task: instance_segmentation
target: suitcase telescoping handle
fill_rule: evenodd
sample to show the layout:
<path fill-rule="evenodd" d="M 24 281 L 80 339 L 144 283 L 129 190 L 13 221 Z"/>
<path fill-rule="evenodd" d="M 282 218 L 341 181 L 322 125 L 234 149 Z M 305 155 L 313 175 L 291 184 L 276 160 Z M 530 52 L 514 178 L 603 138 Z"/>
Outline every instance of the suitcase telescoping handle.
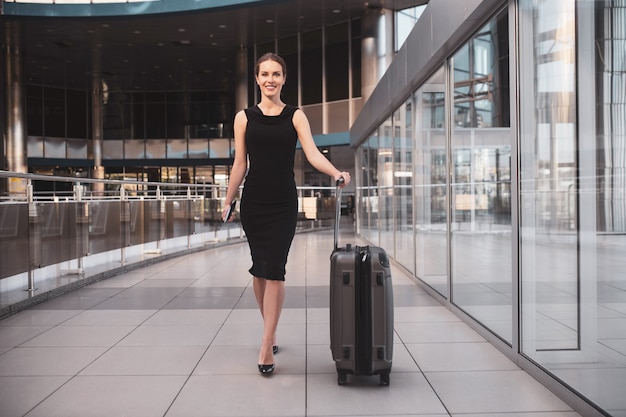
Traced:
<path fill-rule="evenodd" d="M 340 186 L 344 184 L 345 180 L 342 176 L 336 182 L 336 212 L 334 230 L 334 249 L 338 249 L 338 239 L 339 229 L 341 210 L 341 203 L 342 189 Z"/>

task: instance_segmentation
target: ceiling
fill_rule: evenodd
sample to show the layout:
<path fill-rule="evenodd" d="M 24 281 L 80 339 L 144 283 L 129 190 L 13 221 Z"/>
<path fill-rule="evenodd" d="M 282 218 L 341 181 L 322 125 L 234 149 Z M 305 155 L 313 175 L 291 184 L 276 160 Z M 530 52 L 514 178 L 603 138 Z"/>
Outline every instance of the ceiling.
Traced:
<path fill-rule="evenodd" d="M 360 17 L 368 7 L 383 7 L 394 10 L 425 4 L 427 0 L 305 0 L 260 1 L 254 5 L 213 8 L 176 13 L 107 17 L 34 17 L 3 15 L 0 24 L 5 45 L 19 49 L 22 57 L 22 70 L 26 83 L 68 87 L 72 89 L 90 89 L 92 73 L 101 73 L 110 90 L 173 91 L 177 90 L 206 91 L 229 91 L 234 84 L 235 59 L 241 47 L 268 42 L 310 30 Z M 57 6 L 52 5 L 42 6 L 49 9 Z"/>

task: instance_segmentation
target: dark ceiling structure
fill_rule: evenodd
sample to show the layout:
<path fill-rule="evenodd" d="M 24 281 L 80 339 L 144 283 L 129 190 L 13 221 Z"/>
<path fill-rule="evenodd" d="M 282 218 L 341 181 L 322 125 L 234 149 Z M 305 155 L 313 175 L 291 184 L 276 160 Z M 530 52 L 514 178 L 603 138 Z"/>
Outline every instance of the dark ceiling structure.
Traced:
<path fill-rule="evenodd" d="M 238 51 L 251 45 L 271 42 L 303 32 L 361 17 L 368 7 L 398 10 L 427 3 L 427 0 L 377 0 L 366 2 L 362 0 L 285 0 L 279 1 L 260 1 L 245 3 L 233 1 L 231 5 L 215 7 L 183 12 L 106 16 L 28 16 L 7 14 L 8 3 L 4 4 L 4 15 L 0 16 L 0 28 L 3 34 L 3 49 L 10 47 L 20 51 L 23 81 L 28 84 L 63 86 L 70 89 L 89 90 L 93 73 L 100 73 L 110 90 L 173 91 L 179 90 L 202 91 L 226 91 L 232 89 Z M 37 5 L 42 8 L 53 9 L 59 5 Z"/>

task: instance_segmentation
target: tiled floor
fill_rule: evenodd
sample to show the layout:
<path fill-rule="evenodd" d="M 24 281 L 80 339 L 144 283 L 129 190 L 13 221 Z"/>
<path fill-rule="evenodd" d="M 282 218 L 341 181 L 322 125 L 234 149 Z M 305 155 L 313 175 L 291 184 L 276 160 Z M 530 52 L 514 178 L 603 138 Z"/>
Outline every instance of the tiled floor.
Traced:
<path fill-rule="evenodd" d="M 287 295 L 278 333 L 279 352 L 275 357 L 277 369 L 271 378 L 260 376 L 256 364 L 262 324 L 251 289 L 248 246 L 244 243 L 180 257 L 111 278 L 47 302 L 0 321 L 0 417 L 27 416 L 32 417 L 153 416 L 181 417 L 236 416 L 475 416 L 574 417 L 576 413 L 428 295 L 398 269 L 392 268 L 395 303 L 395 337 L 393 366 L 390 387 L 380 387 L 378 377 L 351 378 L 348 385 L 339 387 L 329 347 L 328 274 L 332 235 L 328 231 L 296 235 L 287 268 Z"/>

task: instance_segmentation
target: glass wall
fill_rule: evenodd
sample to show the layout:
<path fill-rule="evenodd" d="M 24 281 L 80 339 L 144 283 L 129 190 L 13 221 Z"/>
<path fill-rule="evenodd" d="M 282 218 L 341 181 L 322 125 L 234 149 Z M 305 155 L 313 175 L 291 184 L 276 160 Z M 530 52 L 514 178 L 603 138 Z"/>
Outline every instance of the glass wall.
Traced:
<path fill-rule="evenodd" d="M 512 0 L 509 8 L 498 12 L 446 58 L 445 62 L 377 127 L 377 131 L 357 151 L 362 173 L 358 186 L 380 196 L 376 210 L 363 193 L 358 202 L 359 232 L 368 240 L 383 247 L 404 267 L 415 265 L 415 278 L 441 295 L 444 302 L 465 312 L 464 319 L 480 324 L 486 336 L 558 392 L 577 395 L 582 410 L 599 410 L 602 415 L 626 416 L 626 255 L 626 2 L 599 0 Z M 414 253 L 407 254 L 405 230 L 414 229 Z M 379 217 L 380 239 L 368 228 L 375 213 Z M 388 142 L 390 128 L 393 132 L 393 143 Z M 507 11 L 516 10 L 515 20 Z M 406 141 L 413 136 L 410 150 Z"/>
<path fill-rule="evenodd" d="M 395 231 L 394 242 L 394 258 L 409 271 L 414 272 L 414 260 L 413 194 L 413 174 L 412 170 L 413 158 L 412 134 L 413 112 L 412 100 L 408 100 L 405 104 L 400 107 L 394 114 L 393 186 L 394 227 Z"/>
<path fill-rule="evenodd" d="M 378 136 L 376 131 L 357 151 L 357 159 L 358 175 L 356 188 L 357 210 L 357 230 L 359 234 L 374 244 L 378 244 L 379 240 L 378 231 L 378 188 L 377 184 L 378 180 L 377 166 L 378 154 Z"/>
<path fill-rule="evenodd" d="M 449 293 L 447 283 L 448 246 L 447 241 L 448 196 L 447 171 L 447 142 L 445 124 L 445 91 L 444 68 L 440 69 L 414 93 L 416 129 L 414 159 L 416 201 L 415 206 L 415 244 L 416 276 L 447 298 Z"/>
<path fill-rule="evenodd" d="M 452 119 L 453 125 L 451 143 L 451 232 L 452 302 L 484 324 L 509 343 L 512 342 L 512 262 L 510 183 L 512 134 L 509 123 L 510 118 L 508 24 L 508 14 L 505 9 L 485 25 L 455 53 L 452 59 L 451 81 L 454 97 Z"/>
<path fill-rule="evenodd" d="M 379 218 L 379 228 L 380 238 L 379 245 L 390 250 L 393 255 L 394 251 L 394 207 L 393 200 L 394 186 L 393 177 L 394 173 L 393 158 L 393 120 L 390 116 L 384 124 L 379 128 L 378 166 L 377 171 L 378 176 L 379 200 L 378 206 Z"/>
<path fill-rule="evenodd" d="M 626 383 L 626 233 L 625 189 L 626 171 L 626 99 L 624 79 L 626 68 L 626 3 L 617 1 L 524 1 L 520 2 L 521 42 L 529 47 L 521 48 L 521 82 L 528 94 L 521 94 L 521 158 L 520 233 L 522 317 L 521 351 L 526 356 L 611 415 L 625 415 L 626 399 L 623 394 Z"/>

